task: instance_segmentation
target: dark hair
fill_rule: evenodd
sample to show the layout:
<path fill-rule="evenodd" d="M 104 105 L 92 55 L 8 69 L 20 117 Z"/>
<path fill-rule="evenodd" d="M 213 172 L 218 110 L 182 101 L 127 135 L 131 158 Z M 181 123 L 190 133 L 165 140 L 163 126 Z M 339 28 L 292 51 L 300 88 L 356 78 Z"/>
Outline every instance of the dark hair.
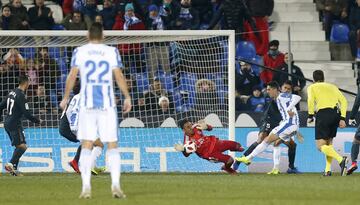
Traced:
<path fill-rule="evenodd" d="M 291 86 L 292 88 L 293 86 L 293 85 L 292 81 L 288 80 L 286 80 L 283 84 L 283 85 L 286 84 Z"/>
<path fill-rule="evenodd" d="M 314 82 L 324 82 L 324 74 L 322 70 L 315 70 L 313 73 L 313 78 Z"/>
<path fill-rule="evenodd" d="M 79 93 L 81 88 L 81 85 L 80 80 L 77 79 L 73 88 L 73 94 L 75 95 Z"/>
<path fill-rule="evenodd" d="M 28 76 L 24 75 L 22 75 L 18 77 L 18 79 L 19 85 L 23 85 L 23 84 L 28 82 L 29 80 Z"/>
<path fill-rule="evenodd" d="M 267 86 L 270 86 L 268 87 L 279 89 L 279 85 L 276 81 L 272 81 L 268 83 Z"/>
<path fill-rule="evenodd" d="M 7 4 L 3 6 L 2 5 L 1 11 L 5 10 L 3 9 L 5 8 L 9 8 L 11 13 L 11 7 Z"/>
<path fill-rule="evenodd" d="M 101 40 L 103 35 L 103 25 L 97 22 L 94 22 L 91 26 L 88 31 L 89 32 L 89 36 L 90 40 Z"/>
<path fill-rule="evenodd" d="M 178 126 L 182 129 L 184 129 L 184 125 L 188 122 L 191 122 L 186 118 L 178 121 Z"/>
<path fill-rule="evenodd" d="M 277 40 L 273 40 L 269 42 L 269 47 L 270 47 L 274 46 L 279 47 L 279 41 Z"/>

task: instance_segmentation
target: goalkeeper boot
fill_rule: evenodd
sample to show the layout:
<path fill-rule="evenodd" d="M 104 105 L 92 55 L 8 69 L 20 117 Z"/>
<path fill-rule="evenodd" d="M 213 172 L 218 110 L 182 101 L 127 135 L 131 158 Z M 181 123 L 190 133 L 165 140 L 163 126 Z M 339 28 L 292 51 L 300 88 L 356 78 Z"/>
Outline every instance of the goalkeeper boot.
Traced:
<path fill-rule="evenodd" d="M 347 171 L 347 175 L 351 175 L 355 170 L 357 170 L 358 167 L 356 163 L 352 163 L 352 164 L 348 170 Z"/>
<path fill-rule="evenodd" d="M 273 168 L 275 169 L 273 169 L 269 172 L 266 174 L 271 175 L 276 175 L 280 174 L 280 173 L 279 169 Z"/>
<path fill-rule="evenodd" d="M 18 176 L 16 171 L 12 163 L 7 163 L 4 168 L 5 168 L 5 170 L 13 176 Z"/>
<path fill-rule="evenodd" d="M 236 158 L 235 159 L 236 161 L 242 163 L 244 163 L 246 165 L 250 165 L 251 164 L 251 160 L 244 156 Z"/>
<path fill-rule="evenodd" d="M 79 174 L 80 172 L 79 167 L 77 161 L 73 160 L 69 162 L 69 166 L 71 166 L 75 172 Z"/>
<path fill-rule="evenodd" d="M 81 199 L 90 199 L 91 197 L 91 189 L 89 188 L 85 188 L 81 193 L 79 197 Z"/>
<path fill-rule="evenodd" d="M 224 164 L 221 168 L 221 170 L 223 170 L 228 173 L 232 175 L 238 174 L 237 173 L 234 169 L 230 168 L 226 168 Z"/>
<path fill-rule="evenodd" d="M 114 186 L 112 186 L 112 194 L 113 198 L 124 199 L 126 198 L 126 196 L 122 190 L 118 187 Z"/>

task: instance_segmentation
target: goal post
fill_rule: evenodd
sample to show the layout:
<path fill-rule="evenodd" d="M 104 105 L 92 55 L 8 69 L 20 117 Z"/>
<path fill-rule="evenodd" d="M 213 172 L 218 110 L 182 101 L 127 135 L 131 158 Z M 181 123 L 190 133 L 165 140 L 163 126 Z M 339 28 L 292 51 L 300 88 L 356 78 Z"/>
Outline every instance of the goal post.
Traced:
<path fill-rule="evenodd" d="M 177 127 L 178 120 L 185 118 L 195 121 L 205 118 L 207 122 L 215 127 L 214 131 L 207 133 L 215 135 L 222 139 L 235 140 L 235 31 L 226 30 L 202 31 L 189 30 L 187 31 L 104 31 L 104 43 L 118 48 L 124 67 L 124 74 L 132 87 L 130 91 L 133 98 L 133 111 L 127 115 L 121 115 L 121 108 L 122 98 L 118 89 L 115 93 L 118 104 L 119 130 L 119 141 L 122 163 L 122 170 L 127 172 L 160 171 L 203 172 L 220 171 L 220 166 L 192 156 L 188 158 L 183 157 L 181 153 L 176 153 L 173 148 L 173 144 L 183 139 L 182 131 Z M 24 120 L 25 135 L 29 148 L 20 162 L 20 171 L 30 172 L 71 171 L 67 163 L 72 157 L 77 145 L 66 140 L 58 134 L 58 120 L 61 113 L 58 106 L 63 94 L 66 76 L 70 69 L 71 54 L 74 48 L 87 43 L 87 31 L 0 31 L 1 58 L 0 65 L 1 76 L 0 89 L 2 98 L 12 89 L 17 86 L 17 76 L 21 74 L 29 75 L 31 82 L 30 88 L 27 92 L 30 108 L 33 114 L 46 121 L 44 125 L 37 126 Z M 0 154 L 4 163 L 10 160 L 13 150 L 5 130 L 1 127 L 0 136 Z M 99 167 L 105 164 L 104 156 L 98 162 Z"/>

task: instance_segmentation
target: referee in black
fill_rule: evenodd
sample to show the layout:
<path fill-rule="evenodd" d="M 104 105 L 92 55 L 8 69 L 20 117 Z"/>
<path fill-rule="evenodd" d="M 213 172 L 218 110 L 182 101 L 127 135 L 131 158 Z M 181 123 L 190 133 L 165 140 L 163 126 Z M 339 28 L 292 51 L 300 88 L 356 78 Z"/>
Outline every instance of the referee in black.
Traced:
<path fill-rule="evenodd" d="M 17 171 L 19 160 L 24 153 L 26 151 L 27 147 L 24 134 L 24 130 L 22 126 L 22 117 L 25 116 L 29 120 L 34 123 L 40 124 L 41 121 L 30 113 L 28 104 L 26 98 L 25 93 L 29 86 L 29 80 L 27 76 L 20 76 L 18 79 L 20 85 L 16 89 L 10 92 L 7 96 L 0 104 L 0 114 L 6 108 L 7 111 L 4 124 L 5 129 L 10 139 L 12 146 L 16 146 L 11 159 L 10 162 L 5 165 L 5 170 L 14 176 L 18 175 Z"/>
<path fill-rule="evenodd" d="M 314 122 L 315 104 L 317 109 L 315 125 L 315 137 L 317 149 L 326 155 L 326 164 L 324 176 L 331 176 L 331 163 L 333 159 L 337 160 L 340 166 L 342 176 L 346 176 L 347 157 L 340 156 L 335 150 L 333 146 L 333 138 L 336 137 L 337 127 L 343 128 L 346 127 L 345 119 L 347 107 L 347 100 L 337 87 L 332 84 L 324 82 L 324 74 L 322 70 L 317 70 L 313 72 L 314 84 L 310 85 L 307 90 L 308 96 L 308 123 Z"/>

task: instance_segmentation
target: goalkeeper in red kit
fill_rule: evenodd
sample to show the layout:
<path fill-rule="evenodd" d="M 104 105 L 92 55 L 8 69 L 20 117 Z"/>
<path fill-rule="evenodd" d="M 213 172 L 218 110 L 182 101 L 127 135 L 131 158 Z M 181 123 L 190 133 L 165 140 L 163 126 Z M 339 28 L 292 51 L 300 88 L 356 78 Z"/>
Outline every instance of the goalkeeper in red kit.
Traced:
<path fill-rule="evenodd" d="M 204 119 L 197 122 L 199 123 L 193 124 L 189 120 L 185 119 L 178 122 L 179 126 L 184 132 L 184 144 L 176 144 L 174 146 L 176 150 L 182 152 L 186 158 L 193 152 L 188 152 L 183 145 L 187 143 L 185 142 L 191 141 L 195 143 L 196 147 L 195 153 L 200 157 L 209 161 L 216 162 L 221 162 L 225 164 L 220 168 L 230 174 L 234 174 L 237 172 L 231 168 L 232 164 L 234 163 L 234 159 L 230 156 L 223 153 L 228 150 L 233 151 L 242 152 L 244 150 L 238 142 L 227 140 L 221 140 L 214 136 L 206 136 L 203 134 L 203 130 L 212 131 L 212 126 L 205 123 Z"/>

